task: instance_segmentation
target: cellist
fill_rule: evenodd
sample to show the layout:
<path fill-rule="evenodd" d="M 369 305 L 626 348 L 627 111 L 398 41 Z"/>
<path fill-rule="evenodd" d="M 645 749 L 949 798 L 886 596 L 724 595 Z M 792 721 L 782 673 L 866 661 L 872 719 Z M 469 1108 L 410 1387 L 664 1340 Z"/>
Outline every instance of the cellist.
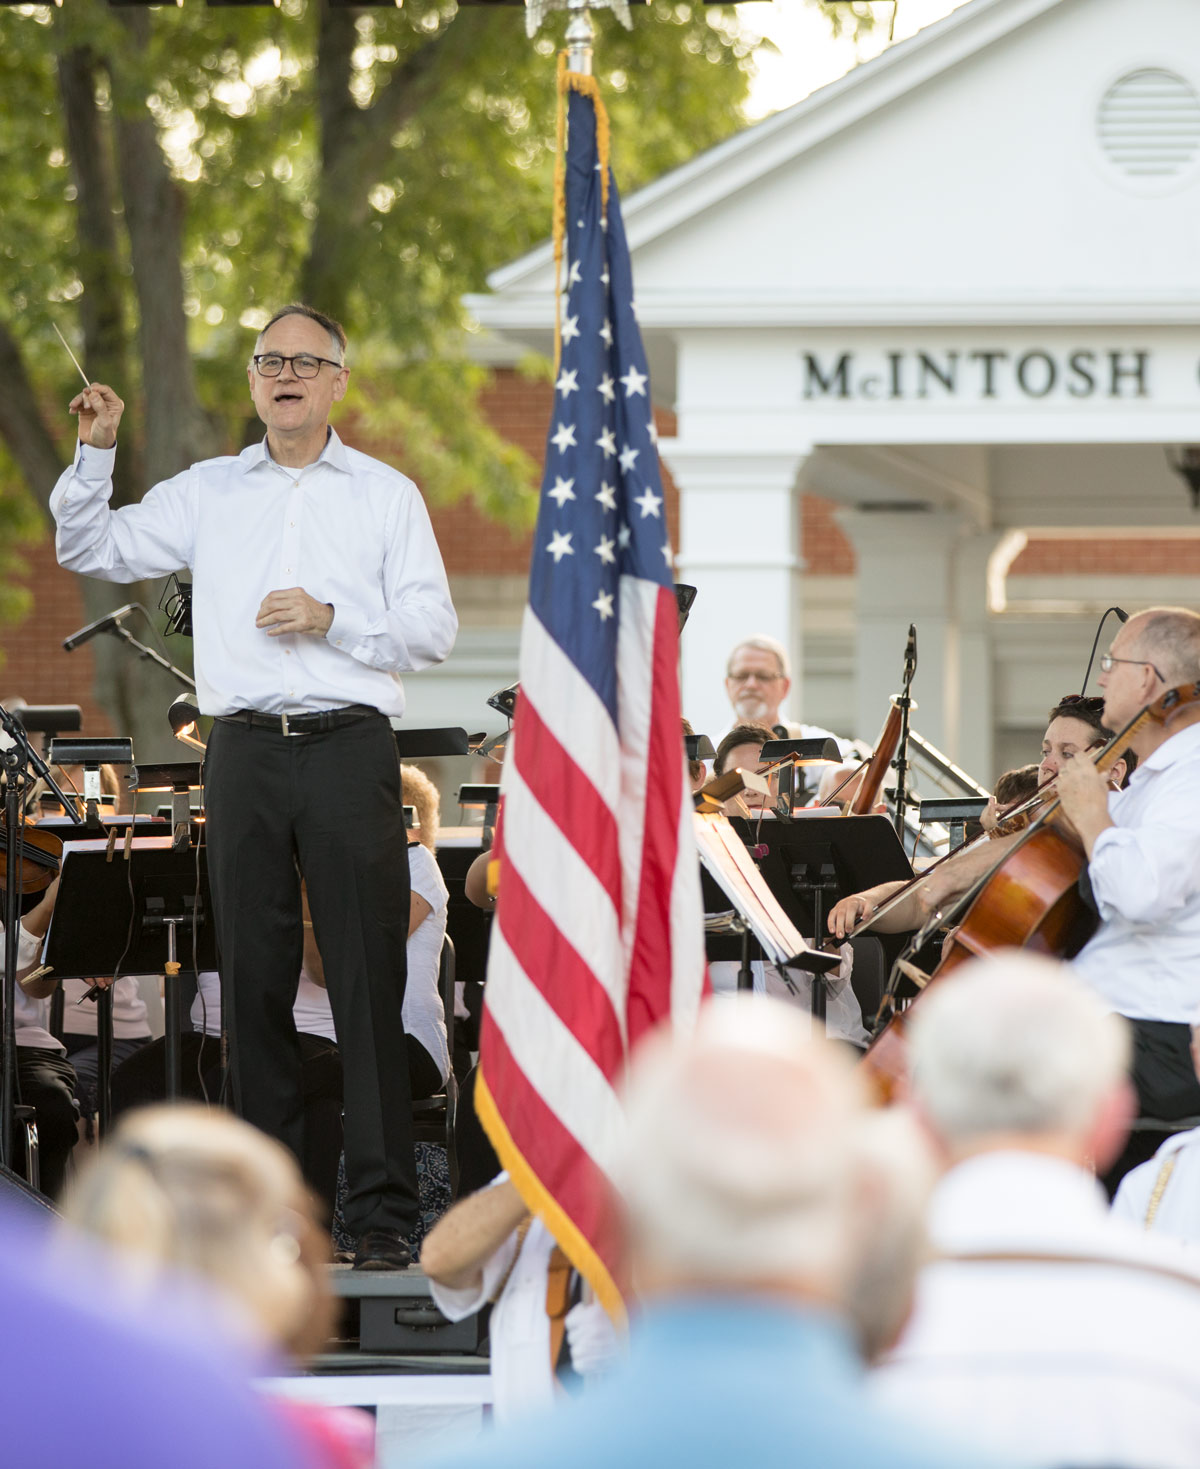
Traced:
<path fill-rule="evenodd" d="M 1130 739 L 1140 763 L 1126 790 L 1110 795 L 1100 772 L 1078 756 L 1065 762 L 1056 784 L 1064 810 L 1084 846 L 1092 889 L 1101 920 L 1096 932 L 1072 962 L 1076 971 L 1113 1009 L 1131 1020 L 1134 1036 L 1133 1074 L 1141 1115 L 1172 1120 L 1200 1113 L 1200 1092 L 1190 1054 L 1190 1022 L 1200 1008 L 1200 702 L 1187 703 L 1165 724 L 1148 722 Z M 1135 615 L 1121 626 L 1101 664 L 1105 724 L 1119 729 L 1171 688 L 1200 683 L 1200 615 L 1182 608 L 1156 607 Z M 1126 1168 L 1138 1159 L 1127 1149 Z"/>
<path fill-rule="evenodd" d="M 1012 846 L 1013 838 L 1000 835 L 993 841 L 975 845 L 943 860 L 922 882 L 915 884 L 905 898 L 871 925 L 878 932 L 907 932 L 919 928 L 935 910 L 951 904 L 996 863 L 1005 846 Z M 1103 699 L 1074 696 L 1063 698 L 1049 713 L 1038 769 L 1039 787 L 1044 787 L 1056 778 L 1064 763 L 1076 754 L 1097 750 L 1107 743 L 1112 733 L 1102 721 Z M 840 939 L 906 884 L 893 881 L 842 899 L 831 911 L 828 921 L 830 932 Z M 1107 778 L 1115 789 L 1123 785 L 1136 764 L 1136 756 L 1129 750 L 1109 768 Z"/>

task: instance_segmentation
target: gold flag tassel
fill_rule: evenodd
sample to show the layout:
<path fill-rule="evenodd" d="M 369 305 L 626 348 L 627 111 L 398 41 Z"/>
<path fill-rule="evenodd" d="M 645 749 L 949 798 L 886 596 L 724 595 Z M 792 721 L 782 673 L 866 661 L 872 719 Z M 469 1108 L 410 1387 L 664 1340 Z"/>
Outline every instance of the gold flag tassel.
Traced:
<path fill-rule="evenodd" d="M 590 98 L 595 108 L 597 145 L 601 182 L 602 213 L 606 221 L 610 178 L 610 139 L 609 120 L 595 77 L 568 70 L 567 51 L 558 53 L 557 74 L 556 158 L 554 176 L 552 227 L 555 269 L 555 330 L 554 375 L 557 380 L 561 358 L 561 275 L 566 233 L 565 155 L 566 151 L 566 94 L 570 89 Z"/>

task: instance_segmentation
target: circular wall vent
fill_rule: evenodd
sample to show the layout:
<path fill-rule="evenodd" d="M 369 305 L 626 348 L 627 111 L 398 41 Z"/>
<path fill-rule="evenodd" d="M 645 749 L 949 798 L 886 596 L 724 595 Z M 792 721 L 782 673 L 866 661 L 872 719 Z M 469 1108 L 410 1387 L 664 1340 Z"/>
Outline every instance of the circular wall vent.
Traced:
<path fill-rule="evenodd" d="M 1200 154 L 1200 97 L 1185 78 L 1161 68 L 1136 70 L 1117 81 L 1101 99 L 1097 117 L 1098 141 L 1103 152 L 1116 171 L 1131 179 L 1165 179 L 1185 173 Z"/>

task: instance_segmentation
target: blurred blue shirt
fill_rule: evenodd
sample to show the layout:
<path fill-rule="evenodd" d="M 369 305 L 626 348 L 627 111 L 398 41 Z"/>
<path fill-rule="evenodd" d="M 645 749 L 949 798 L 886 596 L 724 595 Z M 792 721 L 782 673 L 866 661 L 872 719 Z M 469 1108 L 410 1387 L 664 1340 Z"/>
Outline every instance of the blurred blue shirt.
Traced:
<path fill-rule="evenodd" d="M 959 1446 L 945 1445 L 875 1408 L 864 1390 L 863 1372 L 846 1327 L 832 1315 L 780 1301 L 744 1296 L 693 1297 L 657 1301 L 634 1321 L 629 1358 L 606 1379 L 590 1380 L 582 1395 L 566 1399 L 551 1412 L 478 1440 L 459 1456 L 441 1460 L 442 1469 L 561 1469 L 661 1468 L 676 1463 L 692 1469 L 806 1469 L 959 1469 L 984 1460 Z"/>
<path fill-rule="evenodd" d="M 54 1469 L 76 1464 L 101 1469 L 309 1469 L 309 1458 L 270 1408 L 249 1386 L 250 1361 L 213 1334 L 210 1324 L 168 1293 L 131 1303 L 109 1258 L 84 1244 L 75 1251 L 58 1236 L 50 1247 L 46 1218 L 0 1197 L 0 1422 L 4 1423 L 0 1462 L 15 1469 Z"/>

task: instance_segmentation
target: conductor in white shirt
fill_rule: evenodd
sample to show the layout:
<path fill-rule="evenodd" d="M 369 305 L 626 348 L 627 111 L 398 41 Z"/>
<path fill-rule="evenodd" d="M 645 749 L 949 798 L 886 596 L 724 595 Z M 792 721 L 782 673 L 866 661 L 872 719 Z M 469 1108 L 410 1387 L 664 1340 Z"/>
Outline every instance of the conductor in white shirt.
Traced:
<path fill-rule="evenodd" d="M 150 490 L 140 504 L 110 512 L 111 474 L 123 404 L 111 387 L 95 383 L 69 405 L 79 419 L 80 448 L 52 494 L 59 562 L 72 570 L 120 583 L 191 568 L 196 681 L 201 711 L 215 717 L 205 768 L 209 869 L 232 1042 L 235 1094 L 243 1116 L 300 1153 L 302 1124 L 300 1057 L 292 1013 L 301 961 L 300 864 L 325 969 L 345 1073 L 346 1223 L 358 1238 L 358 1268 L 401 1268 L 410 1261 L 404 1237 L 417 1217 L 417 1194 L 407 1070 L 402 1064 L 408 871 L 397 752 L 388 718 L 405 711 L 400 674 L 440 663 L 451 650 L 458 625 L 427 511 L 414 484 L 395 469 L 345 446 L 329 423 L 330 410 L 346 393 L 345 336 L 340 325 L 308 307 L 290 306 L 277 313 L 258 338 L 248 369 L 250 394 L 268 433 L 239 455 L 204 461 Z"/>

